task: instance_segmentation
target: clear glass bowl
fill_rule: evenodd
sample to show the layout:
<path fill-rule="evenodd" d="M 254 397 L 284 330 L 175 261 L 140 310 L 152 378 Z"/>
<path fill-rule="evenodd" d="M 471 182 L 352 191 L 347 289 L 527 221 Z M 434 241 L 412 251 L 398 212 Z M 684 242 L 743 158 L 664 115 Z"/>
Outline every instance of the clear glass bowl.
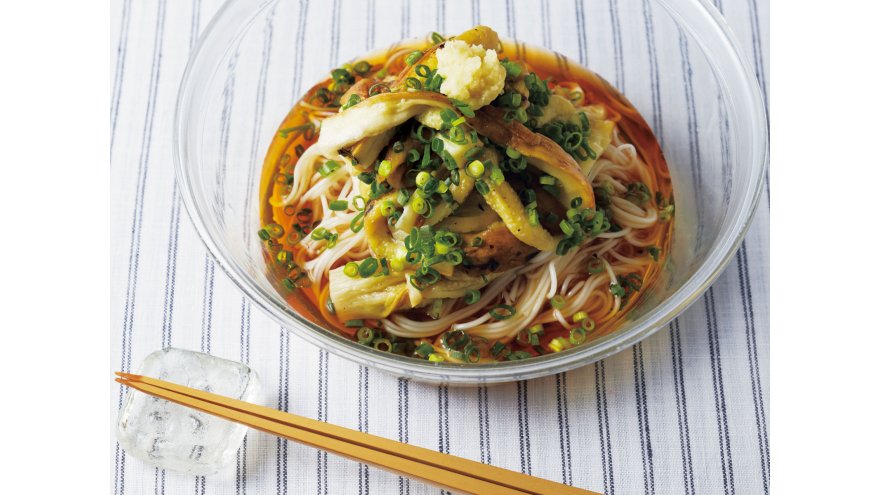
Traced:
<path fill-rule="evenodd" d="M 745 234 L 757 204 L 768 160 L 768 137 L 765 110 L 756 80 L 718 11 L 698 0 L 619 0 L 615 19 L 605 2 L 586 2 L 568 7 L 553 2 L 553 8 L 571 8 L 570 26 L 540 27 L 541 23 L 508 24 L 505 0 L 481 2 L 481 22 L 494 27 L 502 36 L 556 49 L 573 62 L 586 59 L 588 67 L 622 90 L 653 128 L 664 150 L 674 182 L 676 215 L 672 248 L 662 274 L 615 332 L 571 350 L 522 361 L 485 365 L 436 364 L 380 352 L 344 339 L 298 315 L 275 290 L 267 277 L 258 236 L 258 185 L 265 152 L 274 132 L 298 96 L 336 65 L 411 33 L 424 35 L 437 28 L 453 34 L 470 27 L 471 16 L 432 25 L 423 23 L 426 15 L 409 15 L 419 26 L 401 26 L 402 15 L 364 17 L 357 30 L 346 29 L 334 37 L 333 9 L 312 9 L 306 21 L 300 13 L 301 2 L 278 0 L 230 0 L 223 6 L 207 28 L 190 59 L 180 87 L 174 126 L 174 149 L 177 177 L 185 206 L 200 235 L 221 267 L 251 300 L 281 324 L 308 341 L 342 357 L 398 375 L 425 381 L 459 384 L 489 383 L 538 377 L 588 364 L 624 349 L 660 329 L 697 299 L 729 262 Z M 421 2 L 410 2 L 408 10 L 420 8 Z M 366 46 L 371 37 L 386 40 Z M 577 23 L 587 23 L 586 30 L 577 30 Z M 312 40 L 307 51 L 304 39 Z"/>

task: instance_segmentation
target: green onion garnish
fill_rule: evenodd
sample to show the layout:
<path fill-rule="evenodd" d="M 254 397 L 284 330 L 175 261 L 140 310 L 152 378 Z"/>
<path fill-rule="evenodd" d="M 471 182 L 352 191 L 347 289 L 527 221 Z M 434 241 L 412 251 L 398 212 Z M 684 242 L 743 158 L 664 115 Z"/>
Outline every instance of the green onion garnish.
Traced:
<path fill-rule="evenodd" d="M 394 213 L 395 209 L 394 203 L 390 200 L 384 200 L 380 207 L 380 212 L 383 217 L 389 217 Z"/>
<path fill-rule="evenodd" d="M 594 275 L 601 273 L 605 270 L 605 263 L 603 259 L 596 257 L 592 257 L 587 263 L 586 267 L 589 274 Z"/>
<path fill-rule="evenodd" d="M 334 160 L 328 160 L 318 168 L 318 172 L 322 177 L 326 177 L 341 167 L 340 163 Z"/>
<path fill-rule="evenodd" d="M 423 56 L 423 52 L 419 51 L 420 50 L 415 50 L 408 55 L 405 59 L 405 63 L 409 66 L 413 65 Z"/>
<path fill-rule="evenodd" d="M 429 343 L 423 342 L 417 347 L 414 352 L 420 356 L 426 358 L 431 355 L 434 351 L 434 347 Z"/>
<path fill-rule="evenodd" d="M 349 204 L 347 200 L 334 200 L 329 202 L 328 206 L 330 210 L 335 211 L 343 211 L 347 209 Z"/>
<path fill-rule="evenodd" d="M 481 296 L 481 291 L 474 289 L 469 289 L 465 294 L 465 302 L 468 304 L 473 304 L 479 301 Z"/>
<path fill-rule="evenodd" d="M 378 268 L 378 262 L 374 257 L 369 257 L 362 261 L 358 268 L 358 272 L 360 276 L 365 278 L 371 276 L 375 273 Z"/>
<path fill-rule="evenodd" d="M 368 345 L 374 340 L 375 336 L 375 332 L 372 328 L 363 326 L 359 328 L 355 336 L 358 342 L 364 345 Z"/>
<path fill-rule="evenodd" d="M 355 233 L 359 232 L 363 229 L 364 223 L 364 212 L 362 211 L 351 220 L 350 225 L 350 230 Z"/>
<path fill-rule="evenodd" d="M 501 304 L 496 306 L 489 310 L 490 316 L 497 320 L 504 320 L 508 319 L 516 314 L 516 309 L 512 306 L 505 304 Z"/>
<path fill-rule="evenodd" d="M 344 267 L 343 272 L 346 275 L 351 278 L 357 277 L 358 273 L 358 267 L 357 263 L 352 261 L 347 263 Z"/>
<path fill-rule="evenodd" d="M 475 183 L 475 187 L 477 190 L 481 195 L 485 195 L 489 193 L 490 189 L 488 185 L 483 181 L 478 179 Z"/>
<path fill-rule="evenodd" d="M 393 349 L 393 344 L 387 339 L 381 338 L 383 339 L 377 339 L 373 341 L 372 346 L 376 349 L 380 351 L 389 352 Z"/>
<path fill-rule="evenodd" d="M 587 332 L 584 328 L 580 327 L 575 327 L 570 330 L 569 336 L 569 340 L 571 344 L 575 345 L 579 345 L 586 341 Z"/>
<path fill-rule="evenodd" d="M 371 66 L 368 62 L 364 61 L 360 61 L 353 65 L 353 70 L 358 74 L 362 76 L 369 72 L 371 68 Z"/>
<path fill-rule="evenodd" d="M 552 297 L 550 301 L 551 302 L 551 306 L 555 309 L 560 309 L 564 307 L 566 303 L 566 302 L 565 298 L 561 295 L 557 294 Z"/>

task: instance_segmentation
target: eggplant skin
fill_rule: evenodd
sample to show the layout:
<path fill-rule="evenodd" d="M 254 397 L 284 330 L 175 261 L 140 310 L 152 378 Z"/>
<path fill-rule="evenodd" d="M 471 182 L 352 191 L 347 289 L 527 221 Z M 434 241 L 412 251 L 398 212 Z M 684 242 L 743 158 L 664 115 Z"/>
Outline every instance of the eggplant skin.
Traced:
<path fill-rule="evenodd" d="M 504 111 L 496 107 L 488 106 L 476 111 L 475 117 L 469 118 L 468 123 L 479 133 L 500 146 L 513 148 L 529 159 L 529 163 L 543 172 L 559 179 L 566 204 L 575 198 L 580 197 L 584 207 L 595 208 L 595 201 L 592 187 L 576 161 L 556 143 L 547 137 L 531 131 L 517 121 L 504 122 Z"/>
<path fill-rule="evenodd" d="M 465 262 L 459 267 L 471 276 L 487 272 L 502 272 L 522 265 L 538 250 L 522 242 L 513 235 L 503 222 L 498 221 L 490 225 L 486 229 L 477 232 L 461 234 Z M 473 240 L 478 237 L 483 241 L 479 246 L 473 246 Z"/>

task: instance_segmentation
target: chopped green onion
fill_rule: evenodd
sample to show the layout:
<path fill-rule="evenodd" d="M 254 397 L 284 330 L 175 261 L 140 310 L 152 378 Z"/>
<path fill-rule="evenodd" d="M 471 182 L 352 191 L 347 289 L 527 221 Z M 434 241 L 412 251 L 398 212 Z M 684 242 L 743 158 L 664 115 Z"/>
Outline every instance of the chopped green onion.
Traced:
<path fill-rule="evenodd" d="M 476 247 L 478 247 L 482 245 L 483 243 L 483 239 L 480 237 L 475 237 L 471 242 L 471 246 Z"/>
<path fill-rule="evenodd" d="M 594 320 L 587 318 L 581 324 L 584 329 L 588 332 L 594 330 L 596 325 Z"/>
<path fill-rule="evenodd" d="M 508 356 L 508 360 L 515 361 L 513 360 L 518 360 L 527 359 L 532 357 L 532 354 L 529 353 L 525 351 L 514 351 Z"/>
<path fill-rule="evenodd" d="M 344 325 L 349 328 L 361 327 L 364 326 L 364 320 L 362 319 L 351 319 L 353 320 L 348 320 L 344 322 Z"/>
<path fill-rule="evenodd" d="M 421 81 L 420 81 L 414 77 L 407 77 L 405 81 L 405 85 L 409 88 L 416 90 L 418 90 L 422 89 L 422 85 Z"/>
<path fill-rule="evenodd" d="M 375 332 L 373 328 L 363 326 L 358 329 L 355 335 L 356 338 L 359 343 L 365 345 L 369 345 L 373 341 L 375 337 Z"/>
<path fill-rule="evenodd" d="M 420 152 L 416 149 L 415 148 L 411 148 L 408 152 L 407 161 L 411 163 L 413 163 L 417 162 L 420 158 Z"/>
<path fill-rule="evenodd" d="M 423 64 L 420 64 L 415 67 L 415 72 L 418 76 L 426 78 L 430 75 L 431 75 L 431 70 L 428 66 Z"/>
<path fill-rule="evenodd" d="M 597 257 L 593 257 L 586 263 L 586 268 L 589 274 L 594 275 L 601 273 L 605 270 L 605 263 L 603 259 Z"/>
<path fill-rule="evenodd" d="M 376 349 L 380 351 L 389 352 L 393 349 L 393 344 L 387 339 L 383 338 L 381 339 L 377 339 L 373 341 L 372 346 Z"/>
<path fill-rule="evenodd" d="M 453 121 L 452 121 L 451 125 L 454 127 L 456 127 L 465 122 L 467 118 L 463 117 L 459 117 L 459 118 Z"/>
<path fill-rule="evenodd" d="M 362 196 L 358 196 L 353 197 L 352 203 L 354 207 L 357 211 L 364 211 L 366 206 L 366 199 Z"/>
<path fill-rule="evenodd" d="M 434 353 L 434 347 L 430 344 L 426 342 L 423 342 L 416 348 L 414 352 L 420 356 L 426 358 Z"/>
<path fill-rule="evenodd" d="M 358 272 L 360 276 L 365 278 L 370 276 L 374 274 L 378 268 L 378 262 L 374 257 L 369 257 L 363 260 L 358 268 Z"/>
<path fill-rule="evenodd" d="M 569 336 L 569 340 L 571 344 L 575 345 L 579 345 L 586 341 L 587 331 L 582 327 L 575 327 L 570 330 Z"/>
<path fill-rule="evenodd" d="M 386 159 L 381 161 L 378 168 L 378 174 L 383 177 L 387 177 L 392 171 L 392 166 L 390 161 Z"/>
<path fill-rule="evenodd" d="M 401 206 L 405 206 L 409 201 L 410 197 L 410 193 L 406 189 L 402 189 L 398 191 L 396 199 L 397 203 Z"/>
<path fill-rule="evenodd" d="M 566 220 L 562 220 L 559 224 L 559 226 L 562 231 L 566 236 L 570 236 L 574 233 L 574 229 L 572 225 Z"/>
<path fill-rule="evenodd" d="M 573 315 L 572 320 L 577 323 L 583 321 L 588 318 L 588 314 L 586 312 L 582 311 L 578 311 Z"/>
<path fill-rule="evenodd" d="M 353 65 L 353 70 L 358 74 L 362 76 L 369 72 L 371 68 L 371 66 L 368 62 L 364 61 L 360 61 Z"/>
<path fill-rule="evenodd" d="M 390 200 L 384 200 L 380 207 L 380 212 L 383 217 L 389 217 L 394 213 L 395 209 L 394 203 Z"/>
<path fill-rule="evenodd" d="M 481 195 L 485 195 L 489 193 L 490 189 L 488 185 L 483 181 L 478 179 L 475 183 L 475 187 L 477 190 Z"/>
<path fill-rule="evenodd" d="M 567 349 L 571 346 L 568 339 L 565 339 L 561 337 L 557 337 L 548 342 L 548 347 L 555 352 L 560 352 Z"/>
<path fill-rule="evenodd" d="M 405 59 L 405 63 L 409 66 L 413 65 L 423 56 L 423 52 L 419 51 L 420 50 L 415 50 L 408 55 Z"/>
<path fill-rule="evenodd" d="M 347 263 L 344 267 L 343 272 L 346 275 L 351 278 L 357 277 L 358 273 L 358 267 L 357 263 L 352 261 Z"/>
<path fill-rule="evenodd" d="M 449 231 L 445 230 L 441 230 L 435 234 L 434 239 L 439 243 L 448 246 L 453 246 L 457 245 L 460 241 L 459 237 L 456 233 Z"/>
<path fill-rule="evenodd" d="M 318 172 L 322 177 L 326 177 L 341 167 L 340 163 L 334 160 L 328 160 L 318 168 Z"/>
<path fill-rule="evenodd" d="M 360 103 L 361 99 L 361 96 L 357 94 L 351 94 L 349 97 L 348 101 L 343 105 L 342 104 L 341 110 L 345 110 Z"/>
<path fill-rule="evenodd" d="M 496 342 L 490 350 L 491 354 L 496 358 L 500 356 L 505 350 L 509 351 L 508 346 L 500 342 Z"/>
<path fill-rule="evenodd" d="M 441 43 L 445 41 L 445 39 L 443 36 L 436 32 L 432 32 L 431 38 L 433 43 L 436 45 Z"/>
<path fill-rule="evenodd" d="M 420 196 L 416 195 L 411 198 L 410 205 L 416 213 L 421 214 L 419 215 L 426 213 L 428 209 L 428 205 L 425 200 Z"/>
<path fill-rule="evenodd" d="M 537 226 L 539 224 L 539 220 L 537 210 L 534 208 L 528 208 L 527 211 L 527 215 L 529 224 L 533 226 Z"/>
<path fill-rule="evenodd" d="M 327 238 L 329 234 L 326 228 L 322 227 L 318 227 L 311 232 L 310 237 L 314 240 L 323 240 Z"/>
<path fill-rule="evenodd" d="M 626 295 L 626 291 L 625 290 L 621 285 L 617 284 L 611 284 L 610 286 L 610 290 L 611 294 L 617 297 L 622 297 Z"/>
<path fill-rule="evenodd" d="M 474 289 L 469 289 L 465 294 L 465 302 L 468 304 L 473 304 L 479 301 L 481 296 L 481 291 Z"/>
<path fill-rule="evenodd" d="M 347 200 L 334 200 L 329 202 L 328 206 L 330 210 L 335 211 L 343 211 L 347 209 L 349 204 Z"/>
<path fill-rule="evenodd" d="M 511 147 L 507 147 L 506 150 L 506 154 L 509 158 L 513 159 L 517 159 L 521 157 L 522 156 L 520 152 Z"/>
<path fill-rule="evenodd" d="M 566 302 L 565 298 L 561 295 L 557 294 L 552 297 L 550 301 L 551 302 L 551 306 L 555 309 L 560 309 L 564 307 L 566 303 Z"/>
<path fill-rule="evenodd" d="M 545 185 L 556 185 L 557 181 L 558 180 L 554 177 L 549 175 L 542 175 L 539 180 L 540 184 Z"/>
<path fill-rule="evenodd" d="M 516 314 L 516 309 L 512 306 L 505 304 L 500 304 L 490 309 L 489 314 L 497 320 L 504 320 L 508 319 Z"/>
<path fill-rule="evenodd" d="M 489 171 L 489 179 L 493 184 L 497 185 L 501 184 L 504 180 L 504 175 L 500 167 L 491 164 Z"/>
<path fill-rule="evenodd" d="M 418 187 L 424 187 L 429 181 L 432 178 L 429 172 L 421 171 L 417 174 L 415 182 Z"/>
<path fill-rule="evenodd" d="M 443 140 L 438 137 L 434 137 L 431 141 L 431 150 L 434 152 L 439 154 L 444 148 L 444 144 Z"/>
<path fill-rule="evenodd" d="M 361 212 L 353 218 L 350 224 L 350 230 L 355 233 L 359 232 L 363 229 L 364 225 L 364 212 Z"/>
<path fill-rule="evenodd" d="M 651 257 L 655 262 L 659 260 L 659 256 L 661 251 L 658 247 L 654 246 L 650 246 L 646 249 Z"/>
<path fill-rule="evenodd" d="M 284 235 L 284 229 L 281 225 L 274 223 L 265 225 L 264 230 L 273 238 L 278 239 Z"/>
<path fill-rule="evenodd" d="M 366 184 L 372 184 L 375 180 L 375 174 L 370 172 L 363 172 L 358 175 L 358 179 L 362 182 Z"/>
<path fill-rule="evenodd" d="M 444 357 L 438 353 L 433 353 L 428 356 L 428 360 L 432 362 L 441 362 L 446 361 Z"/>
<path fill-rule="evenodd" d="M 440 255 L 445 255 L 450 252 L 450 246 L 443 244 L 439 242 L 435 242 L 434 248 L 435 252 L 436 253 Z"/>
<path fill-rule="evenodd" d="M 459 250 L 455 250 L 450 252 L 446 254 L 446 261 L 453 265 L 460 265 L 463 261 L 463 256 Z"/>
<path fill-rule="evenodd" d="M 517 79 L 522 71 L 522 67 L 516 62 L 510 61 L 506 59 L 502 59 L 501 63 L 505 70 L 508 79 Z"/>

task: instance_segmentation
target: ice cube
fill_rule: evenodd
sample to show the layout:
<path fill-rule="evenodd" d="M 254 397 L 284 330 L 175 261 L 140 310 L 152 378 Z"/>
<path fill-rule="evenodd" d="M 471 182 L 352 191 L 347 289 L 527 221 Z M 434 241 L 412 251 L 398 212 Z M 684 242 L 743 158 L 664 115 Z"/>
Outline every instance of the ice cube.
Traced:
<path fill-rule="evenodd" d="M 248 428 L 220 418 L 151 396 L 130 388 L 119 414 L 117 426 L 117 439 L 127 454 L 163 468 L 187 474 L 204 475 L 215 473 L 234 459 Z M 256 373 L 244 364 L 196 352 L 169 348 L 149 354 L 137 373 L 250 402 L 255 402 L 259 393 Z"/>

